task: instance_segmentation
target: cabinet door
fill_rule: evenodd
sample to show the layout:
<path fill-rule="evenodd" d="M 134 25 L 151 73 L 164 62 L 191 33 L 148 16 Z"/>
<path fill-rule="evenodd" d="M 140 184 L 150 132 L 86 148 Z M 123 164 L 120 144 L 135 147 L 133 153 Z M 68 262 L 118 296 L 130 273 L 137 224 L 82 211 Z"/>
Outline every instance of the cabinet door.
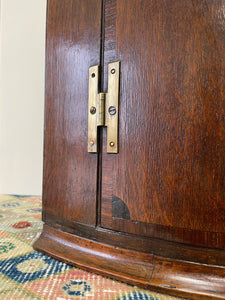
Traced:
<path fill-rule="evenodd" d="M 91 225 L 95 225 L 96 219 L 96 187 L 98 167 L 97 162 L 98 158 L 96 154 L 90 155 L 87 151 L 88 113 L 88 68 L 92 65 L 100 64 L 101 16 L 101 1 L 95 0 L 87 0 L 83 1 L 77 0 L 48 0 L 47 30 L 46 61 L 46 96 L 45 119 L 44 176 L 43 194 L 44 220 L 48 223 L 55 220 L 60 223 L 60 219 L 85 223 Z"/>
<path fill-rule="evenodd" d="M 225 157 L 224 153 L 225 141 L 224 137 L 225 95 L 225 34 L 224 1 L 199 0 L 191 1 L 181 0 L 177 1 L 149 0 L 136 1 L 124 0 L 112 1 L 106 0 L 105 5 L 105 30 L 104 59 L 105 73 L 108 62 L 121 60 L 119 134 L 119 154 L 107 154 L 105 135 L 103 144 L 102 177 L 101 226 L 119 231 L 196 245 L 225 248 L 225 187 L 224 183 Z M 105 90 L 108 84 L 105 76 Z"/>

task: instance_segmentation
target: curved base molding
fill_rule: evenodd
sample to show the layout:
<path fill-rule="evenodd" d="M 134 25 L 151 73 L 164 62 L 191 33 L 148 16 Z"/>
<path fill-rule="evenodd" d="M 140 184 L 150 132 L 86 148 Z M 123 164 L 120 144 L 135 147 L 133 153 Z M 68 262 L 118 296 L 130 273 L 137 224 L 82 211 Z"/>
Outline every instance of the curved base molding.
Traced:
<path fill-rule="evenodd" d="M 34 248 L 57 259 L 81 268 L 131 284 L 144 288 L 168 294 L 191 299 L 225 299 L 225 267 L 205 265 L 162 257 L 108 245 L 67 233 L 44 224 L 43 232 L 34 245 Z"/>

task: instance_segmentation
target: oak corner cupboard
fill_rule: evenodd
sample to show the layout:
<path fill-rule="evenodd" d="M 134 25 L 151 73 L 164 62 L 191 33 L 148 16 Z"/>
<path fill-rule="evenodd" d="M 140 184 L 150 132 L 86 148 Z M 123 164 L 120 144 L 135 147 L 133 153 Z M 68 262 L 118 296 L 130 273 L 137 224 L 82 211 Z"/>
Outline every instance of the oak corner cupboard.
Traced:
<path fill-rule="evenodd" d="M 34 248 L 73 265 L 132 284 L 173 295 L 195 299 L 225 299 L 225 91 L 225 0 L 197 0 L 193 1 L 179 0 L 102 0 L 48 0 L 47 11 L 45 120 L 43 199 L 43 231 Z"/>

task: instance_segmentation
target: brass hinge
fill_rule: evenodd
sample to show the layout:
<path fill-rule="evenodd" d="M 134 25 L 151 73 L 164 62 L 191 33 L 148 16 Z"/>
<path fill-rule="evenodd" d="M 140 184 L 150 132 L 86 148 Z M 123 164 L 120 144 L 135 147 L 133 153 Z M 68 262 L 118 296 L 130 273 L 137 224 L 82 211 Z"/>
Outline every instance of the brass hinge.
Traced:
<path fill-rule="evenodd" d="M 98 152 L 98 126 L 107 126 L 107 153 L 118 153 L 118 123 L 119 101 L 119 83 L 120 63 L 118 60 L 117 62 L 109 63 L 108 68 L 108 93 L 99 93 L 99 66 L 93 66 L 89 68 L 89 101 L 88 124 L 88 152 L 94 153 Z"/>

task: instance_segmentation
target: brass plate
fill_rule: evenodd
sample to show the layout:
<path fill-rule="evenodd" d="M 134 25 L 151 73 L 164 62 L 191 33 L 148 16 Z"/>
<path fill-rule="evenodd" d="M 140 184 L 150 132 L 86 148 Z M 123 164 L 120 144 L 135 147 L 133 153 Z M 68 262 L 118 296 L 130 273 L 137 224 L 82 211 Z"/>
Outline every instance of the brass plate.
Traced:
<path fill-rule="evenodd" d="M 88 118 L 88 152 L 92 152 L 94 153 L 98 152 L 97 137 L 97 116 L 98 94 L 99 74 L 99 66 L 93 66 L 89 68 L 89 97 Z"/>
<path fill-rule="evenodd" d="M 108 93 L 106 94 L 105 115 L 105 126 L 107 126 L 107 153 L 118 153 L 118 126 L 119 104 L 119 82 L 120 66 L 120 62 L 118 61 L 116 62 L 110 63 L 108 66 Z M 111 108 L 112 112 L 110 114 L 109 110 Z"/>

